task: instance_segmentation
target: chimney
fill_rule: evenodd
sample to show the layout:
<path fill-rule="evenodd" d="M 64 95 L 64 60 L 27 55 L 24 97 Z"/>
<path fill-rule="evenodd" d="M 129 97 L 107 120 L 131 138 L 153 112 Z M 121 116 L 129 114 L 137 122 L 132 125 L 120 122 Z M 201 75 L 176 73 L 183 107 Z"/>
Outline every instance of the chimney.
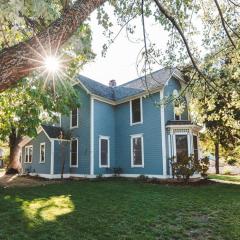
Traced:
<path fill-rule="evenodd" d="M 109 83 L 109 87 L 113 87 L 112 88 L 116 87 L 117 83 L 116 85 L 116 80 L 110 80 Z"/>

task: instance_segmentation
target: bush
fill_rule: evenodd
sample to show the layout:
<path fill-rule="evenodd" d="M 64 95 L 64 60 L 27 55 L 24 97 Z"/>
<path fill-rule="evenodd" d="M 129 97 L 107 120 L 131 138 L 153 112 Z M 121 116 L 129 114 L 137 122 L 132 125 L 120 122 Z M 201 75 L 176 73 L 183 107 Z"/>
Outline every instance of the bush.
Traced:
<path fill-rule="evenodd" d="M 150 178 L 149 177 L 142 174 L 143 175 L 140 175 L 136 178 L 141 181 L 146 181 Z"/>
<path fill-rule="evenodd" d="M 123 168 L 117 167 L 115 168 L 113 168 L 113 170 L 114 176 L 118 176 L 123 172 L 122 169 Z"/>
<path fill-rule="evenodd" d="M 231 166 L 235 166 L 237 164 L 237 160 L 235 159 L 229 159 L 228 161 L 227 159 L 227 164 Z"/>
<path fill-rule="evenodd" d="M 174 157 L 171 161 L 173 178 L 177 177 L 177 179 L 182 180 L 186 183 L 189 181 L 190 177 L 194 175 L 196 172 L 200 173 L 202 177 L 206 178 L 207 176 L 208 167 L 209 163 L 209 159 L 206 157 L 199 160 L 196 160 L 193 155 L 192 155 L 188 157 L 182 156 L 178 161 L 174 161 L 175 158 Z"/>

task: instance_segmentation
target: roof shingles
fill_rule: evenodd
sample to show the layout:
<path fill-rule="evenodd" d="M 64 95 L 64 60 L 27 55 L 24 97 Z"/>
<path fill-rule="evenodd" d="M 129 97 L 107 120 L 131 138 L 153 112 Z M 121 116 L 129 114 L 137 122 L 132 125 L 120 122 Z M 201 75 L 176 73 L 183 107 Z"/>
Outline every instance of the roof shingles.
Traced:
<path fill-rule="evenodd" d="M 105 85 L 84 76 L 80 75 L 77 79 L 93 94 L 106 98 L 110 100 L 116 101 L 121 100 L 128 97 L 136 95 L 147 90 L 152 90 L 161 87 L 163 87 L 165 84 L 171 77 L 174 73 L 181 77 L 181 72 L 175 68 L 164 68 L 162 69 L 147 75 L 146 77 L 146 81 L 145 82 L 145 77 L 141 77 L 116 87 L 109 87 Z"/>

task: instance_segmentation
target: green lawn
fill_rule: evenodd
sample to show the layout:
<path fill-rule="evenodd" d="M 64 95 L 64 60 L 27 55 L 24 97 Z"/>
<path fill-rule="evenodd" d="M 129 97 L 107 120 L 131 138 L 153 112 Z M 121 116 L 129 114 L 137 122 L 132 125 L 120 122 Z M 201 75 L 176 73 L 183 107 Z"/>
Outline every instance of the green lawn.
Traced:
<path fill-rule="evenodd" d="M 240 185 L 233 185 L 217 184 L 197 187 L 185 186 L 170 186 L 158 185 L 122 180 L 109 180 L 107 181 L 87 181 L 77 182 L 71 181 L 60 184 L 54 184 L 38 187 L 0 189 L 0 239 L 10 240 L 40 239 L 44 240 L 55 239 L 102 239 L 106 240 L 125 239 L 168 239 L 198 239 L 227 239 L 231 240 L 240 239 Z"/>
<path fill-rule="evenodd" d="M 234 175 L 221 175 L 213 174 L 208 176 L 210 177 L 208 178 L 212 179 L 221 180 L 235 182 L 239 182 L 240 184 L 240 175 L 232 176 Z"/>

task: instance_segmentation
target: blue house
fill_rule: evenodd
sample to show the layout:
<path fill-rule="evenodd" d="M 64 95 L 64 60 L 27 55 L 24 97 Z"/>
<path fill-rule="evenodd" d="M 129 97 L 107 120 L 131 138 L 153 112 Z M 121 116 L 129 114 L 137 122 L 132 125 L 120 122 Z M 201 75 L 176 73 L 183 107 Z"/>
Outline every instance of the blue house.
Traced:
<path fill-rule="evenodd" d="M 178 94 L 186 84 L 180 72 L 176 69 L 164 68 L 149 75 L 118 86 L 114 80 L 110 81 L 109 86 L 104 85 L 91 79 L 82 76 L 78 76 L 78 83 L 74 86 L 79 93 L 81 100 L 80 108 L 72 110 L 69 116 L 61 116 L 58 124 L 54 126 L 43 125 L 39 128 L 37 137 L 31 139 L 26 137 L 21 143 L 22 151 L 22 164 L 23 172 L 48 178 L 60 178 L 62 170 L 65 177 L 87 177 L 92 178 L 99 175 L 112 176 L 116 169 L 121 170 L 121 176 L 136 177 L 143 174 L 151 177 L 166 178 L 171 177 L 171 165 L 170 160 L 173 156 L 177 160 L 181 154 L 199 156 L 198 143 L 198 137 L 199 127 L 191 122 L 190 115 L 188 111 L 188 97 L 185 97 L 186 105 L 181 114 L 176 114 L 173 102 L 163 105 L 158 104 L 165 98 Z"/>

